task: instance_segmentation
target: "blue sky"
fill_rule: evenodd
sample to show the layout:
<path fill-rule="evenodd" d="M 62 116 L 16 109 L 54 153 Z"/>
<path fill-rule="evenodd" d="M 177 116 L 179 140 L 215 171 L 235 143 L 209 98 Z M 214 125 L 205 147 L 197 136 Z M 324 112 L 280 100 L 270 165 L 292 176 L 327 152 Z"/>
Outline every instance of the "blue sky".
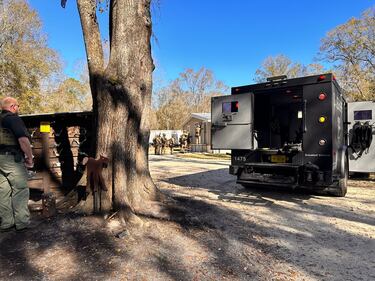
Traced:
<path fill-rule="evenodd" d="M 226 1 L 222 0 L 160 0 L 160 5 L 153 8 L 153 30 L 156 40 L 153 40 L 153 56 L 157 67 L 155 73 L 158 82 L 167 83 L 174 79 L 186 68 L 198 69 L 203 66 L 213 71 L 217 79 L 221 80 L 230 87 L 253 83 L 254 73 L 264 59 L 269 55 L 285 54 L 293 60 L 306 64 L 311 63 L 319 50 L 320 41 L 328 31 L 345 22 L 352 17 L 359 17 L 362 12 L 372 6 L 375 2 L 367 0 L 332 0 L 328 1 L 318 0 L 261 1 L 241 0 Z M 85 60 L 85 53 L 80 23 L 75 0 L 68 0 L 66 9 L 62 9 L 59 4 L 61 0 L 28 0 L 32 7 L 37 10 L 44 24 L 43 29 L 47 33 L 49 46 L 57 50 L 65 63 L 65 73 L 70 76 L 74 76 L 74 68 L 77 63 Z M 107 37 L 107 21 L 104 14 L 99 17 L 104 36 Z"/>

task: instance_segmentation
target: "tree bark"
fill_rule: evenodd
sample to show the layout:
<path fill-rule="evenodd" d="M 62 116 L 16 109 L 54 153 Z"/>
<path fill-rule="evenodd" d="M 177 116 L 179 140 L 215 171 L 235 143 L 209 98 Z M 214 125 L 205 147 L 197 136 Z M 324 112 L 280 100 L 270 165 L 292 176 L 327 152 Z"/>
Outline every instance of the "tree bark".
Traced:
<path fill-rule="evenodd" d="M 107 212 L 115 210 L 125 215 L 130 211 L 137 212 L 145 206 L 145 202 L 158 199 L 158 192 L 150 176 L 148 164 L 149 121 L 152 87 L 152 72 L 154 67 L 151 55 L 151 27 L 150 0 L 110 0 L 110 54 L 108 66 L 104 70 L 104 61 L 99 29 L 96 17 L 96 0 L 78 0 L 77 3 L 81 19 L 87 55 L 94 110 L 96 134 L 96 156 L 105 155 L 110 159 L 108 168 L 103 170 L 103 175 L 109 191 L 101 193 L 101 212 Z"/>

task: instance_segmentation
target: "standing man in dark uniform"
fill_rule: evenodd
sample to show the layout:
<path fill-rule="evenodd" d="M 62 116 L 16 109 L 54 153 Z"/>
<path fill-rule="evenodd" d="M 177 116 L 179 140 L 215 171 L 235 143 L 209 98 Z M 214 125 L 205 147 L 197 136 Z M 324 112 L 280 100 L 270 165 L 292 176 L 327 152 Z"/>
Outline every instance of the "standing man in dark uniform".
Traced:
<path fill-rule="evenodd" d="M 29 192 L 27 185 L 27 172 L 26 168 L 33 168 L 33 161 L 32 150 L 29 139 L 29 135 L 25 126 L 22 120 L 18 115 L 19 107 L 17 100 L 11 97 L 7 97 L 2 100 L 1 105 L 2 111 L 0 115 L 0 214 L 1 220 L 0 231 L 4 232 L 11 230 L 15 227 L 19 231 L 26 229 L 29 223 L 29 212 L 28 208 Z"/>

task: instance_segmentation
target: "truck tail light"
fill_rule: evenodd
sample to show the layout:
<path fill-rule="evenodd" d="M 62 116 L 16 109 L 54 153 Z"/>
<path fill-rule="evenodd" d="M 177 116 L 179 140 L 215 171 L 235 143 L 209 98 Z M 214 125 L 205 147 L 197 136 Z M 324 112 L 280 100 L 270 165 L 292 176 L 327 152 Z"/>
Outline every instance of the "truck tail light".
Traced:
<path fill-rule="evenodd" d="M 321 123 L 324 123 L 326 121 L 326 117 L 324 116 L 320 116 L 318 120 L 320 124 Z"/>
<path fill-rule="evenodd" d="M 318 97 L 319 100 L 322 101 L 326 99 L 327 95 L 323 92 L 321 92 Z"/>
<path fill-rule="evenodd" d="M 326 76 L 324 75 L 320 75 L 318 78 L 318 82 L 322 81 L 326 79 Z"/>

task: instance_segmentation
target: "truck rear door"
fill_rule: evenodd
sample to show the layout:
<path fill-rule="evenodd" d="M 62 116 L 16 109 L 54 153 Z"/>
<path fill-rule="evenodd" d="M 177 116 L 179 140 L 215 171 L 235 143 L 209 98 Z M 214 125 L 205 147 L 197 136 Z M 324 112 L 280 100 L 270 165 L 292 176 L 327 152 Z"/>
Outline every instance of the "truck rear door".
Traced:
<path fill-rule="evenodd" d="M 253 93 L 246 93 L 244 94 L 226 96 L 214 97 L 211 100 L 211 120 L 212 124 L 211 129 L 211 141 L 212 149 L 253 149 Z"/>

